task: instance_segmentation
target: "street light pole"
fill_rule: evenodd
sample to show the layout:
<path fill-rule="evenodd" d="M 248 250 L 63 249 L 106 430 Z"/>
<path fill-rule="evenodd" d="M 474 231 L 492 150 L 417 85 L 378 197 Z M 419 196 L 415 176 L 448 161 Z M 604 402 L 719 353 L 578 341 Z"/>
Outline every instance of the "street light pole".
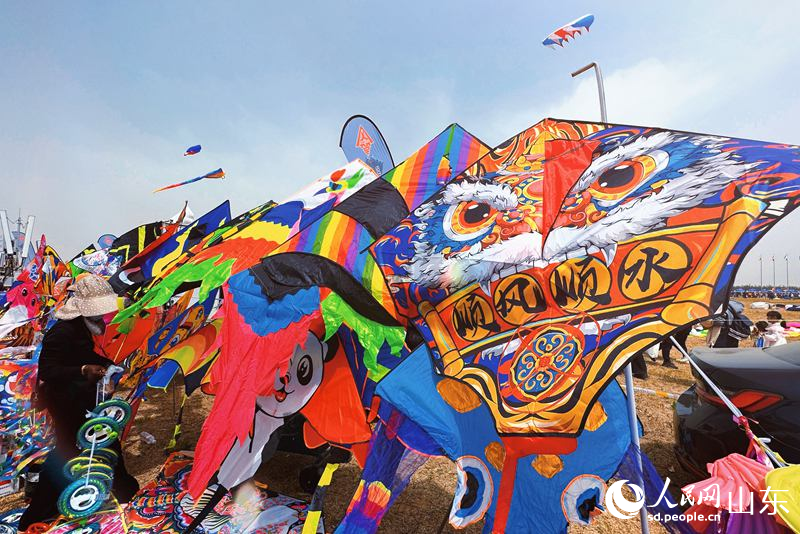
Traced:
<path fill-rule="evenodd" d="M 786 271 L 786 283 L 787 289 L 790 285 L 789 278 L 789 259 L 788 255 L 785 255 Z"/>
<path fill-rule="evenodd" d="M 759 256 L 760 276 L 759 281 L 760 279 L 759 287 L 763 288 L 763 256 Z"/>
<path fill-rule="evenodd" d="M 777 287 L 776 276 L 776 266 L 774 253 L 772 257 L 773 277 L 773 288 Z"/>
<path fill-rule="evenodd" d="M 596 62 L 593 62 L 571 73 L 573 78 L 593 68 L 594 68 L 596 77 L 601 114 L 601 120 L 603 123 L 607 123 L 606 103 L 605 97 L 604 86 L 601 69 Z"/>
<path fill-rule="evenodd" d="M 631 441 L 635 448 L 635 455 L 639 477 L 637 481 L 640 487 L 644 492 L 643 466 L 639 436 L 638 422 L 632 369 L 632 365 L 629 363 L 624 370 L 630 433 Z M 593 62 L 571 73 L 573 78 L 593 68 L 595 72 L 598 90 L 599 101 L 601 114 L 601 122 L 608 123 L 607 119 L 605 93 L 601 70 L 597 62 Z M 643 534 L 649 534 L 648 514 L 645 505 L 640 510 L 640 518 L 641 530 Z"/>

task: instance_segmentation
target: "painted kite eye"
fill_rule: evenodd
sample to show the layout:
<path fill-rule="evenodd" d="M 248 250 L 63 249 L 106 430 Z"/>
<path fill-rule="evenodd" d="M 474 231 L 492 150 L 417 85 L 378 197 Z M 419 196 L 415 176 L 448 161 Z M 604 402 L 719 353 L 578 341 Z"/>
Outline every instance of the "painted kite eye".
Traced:
<path fill-rule="evenodd" d="M 483 518 L 492 501 L 493 491 L 493 481 L 485 463 L 477 457 L 471 456 L 463 456 L 456 461 L 457 473 L 457 485 L 449 520 L 452 525 L 459 529 L 476 522 Z"/>
<path fill-rule="evenodd" d="M 588 525 L 594 515 L 603 510 L 603 502 L 606 490 L 606 485 L 604 481 L 595 475 L 580 475 L 573 478 L 562 493 L 561 501 L 562 511 L 565 517 L 570 524 Z"/>
<path fill-rule="evenodd" d="M 309 355 L 304 355 L 299 362 L 297 366 L 297 379 L 300 384 L 304 386 L 311 382 L 313 371 L 313 366 L 311 358 Z"/>
<path fill-rule="evenodd" d="M 617 163 L 616 165 L 601 172 L 589 188 L 590 192 L 596 197 L 603 200 L 619 200 L 627 195 L 649 180 L 651 176 L 665 167 L 668 160 L 668 154 L 660 150 L 655 150 L 645 155 L 636 156 Z"/>
<path fill-rule="evenodd" d="M 21 294 L 23 297 L 27 297 L 28 293 L 28 292 L 27 288 L 22 288 L 21 290 Z"/>
<path fill-rule="evenodd" d="M 469 240 L 487 233 L 494 221 L 497 210 L 489 204 L 475 201 L 468 201 L 451 206 L 446 213 L 444 223 L 444 230 L 447 236 L 454 240 L 461 241 Z"/>

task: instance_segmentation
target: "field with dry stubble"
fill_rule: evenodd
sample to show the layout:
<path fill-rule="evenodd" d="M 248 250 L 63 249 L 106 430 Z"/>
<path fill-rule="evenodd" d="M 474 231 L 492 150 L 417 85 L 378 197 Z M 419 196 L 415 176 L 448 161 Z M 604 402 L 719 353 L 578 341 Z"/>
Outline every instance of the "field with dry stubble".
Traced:
<path fill-rule="evenodd" d="M 431 459 L 415 474 L 409 486 L 386 516 L 379 531 L 389 533 L 421 533 L 456 532 L 446 521 L 455 485 L 455 473 L 451 461 L 444 459 Z M 141 408 L 125 448 L 129 471 L 143 484 L 155 477 L 166 456 L 162 450 L 171 435 L 176 407 L 172 390 L 164 392 L 152 391 Z M 638 413 L 645 432 L 642 442 L 643 449 L 657 468 L 662 477 L 672 479 L 671 491 L 677 495 L 681 486 L 693 481 L 692 476 L 681 468 L 674 456 L 673 411 L 671 399 L 640 393 L 637 397 Z M 298 475 L 301 469 L 310 463 L 310 457 L 279 452 L 268 464 L 262 466 L 256 478 L 276 491 L 305 499 L 311 498 L 298 485 Z M 326 495 L 324 517 L 329 529 L 338 524 L 357 485 L 360 469 L 352 460 L 336 472 Z M 659 363 L 654 364 L 648 360 L 649 380 L 635 380 L 637 386 L 679 394 L 693 383 L 688 363 L 678 363 L 678 369 L 663 368 Z M 183 434 L 179 442 L 180 449 L 192 449 L 196 442 L 204 419 L 214 401 L 210 398 L 197 394 L 187 401 L 183 424 Z M 640 531 L 638 520 L 620 520 L 603 513 L 589 528 L 570 527 L 570 533 L 623 533 Z M 0 509 L 9 509 L 22 503 L 18 495 L 0 500 Z M 749 309 L 750 300 L 746 300 L 747 314 L 754 322 L 765 318 L 766 311 Z M 143 430 L 156 436 L 156 443 L 150 446 L 139 435 Z M 689 348 L 704 344 L 704 338 L 689 336 Z M 800 321 L 800 313 L 784 312 L 784 319 Z M 467 527 L 463 532 L 476 533 L 481 531 L 482 524 Z M 652 525 L 652 532 L 664 532 L 660 525 Z M 673 349 L 673 360 L 680 356 Z M 753 345 L 746 341 L 742 346 Z"/>

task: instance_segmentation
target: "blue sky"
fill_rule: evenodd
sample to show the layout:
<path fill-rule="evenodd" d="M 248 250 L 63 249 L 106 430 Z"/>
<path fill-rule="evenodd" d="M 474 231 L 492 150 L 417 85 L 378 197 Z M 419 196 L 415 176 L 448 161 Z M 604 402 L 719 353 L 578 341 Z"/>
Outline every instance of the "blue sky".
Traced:
<path fill-rule="evenodd" d="M 571 79 L 568 72 L 596 59 L 605 71 L 609 121 L 800 144 L 800 81 L 795 3 L 789 2 L 465 2 L 97 2 L 3 3 L 0 7 L 0 55 L 3 72 L 0 104 L 1 208 L 37 215 L 37 231 L 67 257 L 104 232 L 119 233 L 137 224 L 173 215 L 187 199 L 197 215 L 229 198 L 237 213 L 270 199 L 281 200 L 306 183 L 345 162 L 337 144 L 342 122 L 352 114 L 368 114 L 380 126 L 398 162 L 454 121 L 491 145 L 497 144 L 544 117 L 599 119 L 594 79 Z M 784 254 L 791 255 L 791 282 L 800 284 L 800 240 L 786 238 L 800 222 L 800 213 L 783 220 L 750 254 L 740 272 L 740 282 L 758 282 L 758 256 L 779 258 L 778 283 L 785 282 Z M 563 49 L 550 50 L 539 43 L 553 28 L 591 11 L 597 17 L 591 31 Z M 152 189 L 221 167 L 229 178 L 153 195 Z M 200 142 L 205 148 L 199 156 L 182 158 L 182 149 Z"/>

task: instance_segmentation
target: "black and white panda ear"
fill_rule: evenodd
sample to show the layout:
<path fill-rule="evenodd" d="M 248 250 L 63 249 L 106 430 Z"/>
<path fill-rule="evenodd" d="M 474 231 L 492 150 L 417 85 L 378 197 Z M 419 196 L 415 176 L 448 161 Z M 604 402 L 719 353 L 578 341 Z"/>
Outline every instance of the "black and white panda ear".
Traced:
<path fill-rule="evenodd" d="M 323 356 L 323 361 L 327 362 L 331 360 L 339 349 L 339 344 L 338 335 L 335 334 L 325 342 L 322 342 Z"/>

